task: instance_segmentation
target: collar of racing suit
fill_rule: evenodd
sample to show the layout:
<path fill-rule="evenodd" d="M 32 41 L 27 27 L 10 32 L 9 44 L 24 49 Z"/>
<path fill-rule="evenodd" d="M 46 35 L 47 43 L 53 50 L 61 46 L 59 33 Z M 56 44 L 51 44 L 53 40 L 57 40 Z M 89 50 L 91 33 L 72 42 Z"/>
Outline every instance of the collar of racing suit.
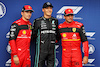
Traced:
<path fill-rule="evenodd" d="M 26 21 L 21 18 L 19 19 L 23 21 L 23 23 L 29 24 L 29 20 L 27 21 Z"/>
<path fill-rule="evenodd" d="M 45 20 L 51 20 L 52 16 L 51 18 L 46 18 L 43 16 L 41 17 Z"/>
<path fill-rule="evenodd" d="M 74 21 L 70 22 L 72 23 L 67 23 L 65 20 L 64 24 L 67 25 L 73 25 L 74 23 Z"/>

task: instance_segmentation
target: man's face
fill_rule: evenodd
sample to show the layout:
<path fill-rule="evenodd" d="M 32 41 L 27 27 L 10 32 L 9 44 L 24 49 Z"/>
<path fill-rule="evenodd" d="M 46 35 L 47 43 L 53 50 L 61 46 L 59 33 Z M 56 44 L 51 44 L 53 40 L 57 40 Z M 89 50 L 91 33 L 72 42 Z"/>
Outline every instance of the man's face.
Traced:
<path fill-rule="evenodd" d="M 64 17 L 67 23 L 68 22 L 69 23 L 73 21 L 73 15 L 71 14 L 67 16 L 64 16 Z"/>
<path fill-rule="evenodd" d="M 31 18 L 32 12 L 33 11 L 23 11 L 25 12 L 21 12 L 22 17 L 27 20 L 29 20 Z"/>
<path fill-rule="evenodd" d="M 42 10 L 44 13 L 44 15 L 51 16 L 53 9 L 52 11 L 52 7 L 46 7 L 48 8 L 43 8 Z"/>

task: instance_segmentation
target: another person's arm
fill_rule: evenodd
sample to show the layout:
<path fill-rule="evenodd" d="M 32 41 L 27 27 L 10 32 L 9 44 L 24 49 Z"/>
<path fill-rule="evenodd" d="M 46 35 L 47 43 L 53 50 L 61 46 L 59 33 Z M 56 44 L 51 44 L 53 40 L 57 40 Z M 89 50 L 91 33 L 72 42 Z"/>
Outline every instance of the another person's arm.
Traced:
<path fill-rule="evenodd" d="M 32 30 L 32 41 L 34 37 L 35 39 L 37 37 L 38 27 L 39 24 L 36 22 L 36 20 L 33 21 Z"/>
<path fill-rule="evenodd" d="M 58 26 L 58 20 L 56 20 L 57 24 L 55 25 L 57 26 L 56 29 L 56 35 L 57 33 L 56 38 L 57 39 L 56 42 L 58 42 L 61 38 L 61 37 Z"/>
<path fill-rule="evenodd" d="M 88 58 L 89 54 L 88 50 L 89 50 L 87 36 L 86 38 L 85 31 L 83 24 L 80 29 L 80 35 L 83 46 L 84 52 L 83 63 L 86 64 L 88 63 Z"/>

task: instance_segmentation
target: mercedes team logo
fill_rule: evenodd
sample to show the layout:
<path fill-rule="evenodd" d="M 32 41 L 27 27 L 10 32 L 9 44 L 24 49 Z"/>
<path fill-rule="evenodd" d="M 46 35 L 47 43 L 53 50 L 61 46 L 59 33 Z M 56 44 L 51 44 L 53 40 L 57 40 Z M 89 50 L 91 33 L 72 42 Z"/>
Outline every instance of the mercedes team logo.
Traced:
<path fill-rule="evenodd" d="M 89 44 L 89 54 L 93 54 L 95 51 L 95 47 L 91 44 Z M 82 50 L 84 54 L 84 50 L 82 46 Z"/>
<path fill-rule="evenodd" d="M 11 48 L 9 44 L 8 44 L 6 48 L 7 52 L 11 54 Z"/>
<path fill-rule="evenodd" d="M 5 15 L 6 11 L 6 9 L 5 5 L 1 2 L 0 3 L 0 18 L 1 18 Z"/>

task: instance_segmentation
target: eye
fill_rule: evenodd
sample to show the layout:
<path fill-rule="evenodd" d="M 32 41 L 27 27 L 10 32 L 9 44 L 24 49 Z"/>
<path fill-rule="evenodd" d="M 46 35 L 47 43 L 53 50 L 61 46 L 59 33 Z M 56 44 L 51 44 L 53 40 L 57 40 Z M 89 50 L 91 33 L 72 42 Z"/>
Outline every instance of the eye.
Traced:
<path fill-rule="evenodd" d="M 32 13 L 32 11 L 29 12 Z"/>
<path fill-rule="evenodd" d="M 73 16 L 73 14 L 70 15 Z"/>
<path fill-rule="evenodd" d="M 28 11 L 24 11 L 27 13 L 28 13 Z"/>

